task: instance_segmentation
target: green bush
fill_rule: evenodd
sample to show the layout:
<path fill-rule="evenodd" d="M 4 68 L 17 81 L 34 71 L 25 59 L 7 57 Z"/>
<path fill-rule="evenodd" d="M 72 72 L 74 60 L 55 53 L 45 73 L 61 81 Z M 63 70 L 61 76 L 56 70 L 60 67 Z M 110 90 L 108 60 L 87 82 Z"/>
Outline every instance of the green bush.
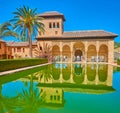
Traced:
<path fill-rule="evenodd" d="M 16 59 L 12 60 L 0 60 L 0 72 L 10 70 L 24 67 L 37 65 L 45 63 L 49 62 L 48 61 L 47 59 Z"/>
<path fill-rule="evenodd" d="M 54 80 L 59 80 L 60 76 L 60 68 L 55 68 L 53 64 L 52 69 L 52 76 Z"/>
<path fill-rule="evenodd" d="M 62 71 L 63 79 L 65 80 L 69 80 L 70 78 L 71 72 L 71 68 L 72 67 L 68 66 L 64 69 L 63 67 Z"/>
<path fill-rule="evenodd" d="M 120 58 L 118 61 L 117 59 L 117 64 L 120 65 Z"/>

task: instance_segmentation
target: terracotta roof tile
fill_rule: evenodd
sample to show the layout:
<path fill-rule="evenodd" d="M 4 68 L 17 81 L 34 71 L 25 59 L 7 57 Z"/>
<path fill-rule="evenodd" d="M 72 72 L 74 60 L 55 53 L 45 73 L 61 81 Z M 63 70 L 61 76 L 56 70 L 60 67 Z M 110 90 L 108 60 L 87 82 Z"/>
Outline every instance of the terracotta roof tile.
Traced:
<path fill-rule="evenodd" d="M 38 15 L 47 16 L 59 15 L 63 15 L 63 14 L 56 11 L 52 11 L 48 12 L 45 12 L 41 14 Z"/>
<path fill-rule="evenodd" d="M 37 15 L 42 17 L 44 18 L 45 17 L 62 17 L 65 22 L 65 18 L 63 14 L 56 11 L 49 11 L 51 12 L 47 12 Z"/>
<path fill-rule="evenodd" d="M 7 42 L 7 46 L 19 47 L 24 46 L 29 46 L 28 42 Z M 32 45 L 37 45 L 37 42 L 32 42 Z"/>
<path fill-rule="evenodd" d="M 68 32 L 64 32 L 62 37 L 66 37 L 64 38 L 70 37 L 74 37 L 72 38 L 76 37 L 80 37 L 78 38 L 83 37 L 101 37 L 112 36 L 116 37 L 118 35 L 116 34 L 102 30 L 88 30 L 86 31 L 74 31 Z"/>
<path fill-rule="evenodd" d="M 54 37 L 56 36 L 52 37 L 38 37 L 36 38 L 42 40 L 47 39 L 93 39 L 97 38 L 95 39 L 99 38 L 104 39 L 105 37 L 110 38 L 114 38 L 118 36 L 118 35 L 113 33 L 102 30 L 87 30 L 85 31 L 75 31 L 63 32 L 63 35 L 62 36 L 58 36 Z"/>

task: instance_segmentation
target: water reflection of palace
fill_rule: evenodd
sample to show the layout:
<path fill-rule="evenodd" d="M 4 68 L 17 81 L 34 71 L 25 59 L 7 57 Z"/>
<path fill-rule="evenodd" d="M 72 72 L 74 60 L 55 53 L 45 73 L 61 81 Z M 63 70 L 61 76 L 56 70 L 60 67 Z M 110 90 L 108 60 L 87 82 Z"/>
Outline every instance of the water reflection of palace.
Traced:
<path fill-rule="evenodd" d="M 3 110 L 3 113 L 5 112 L 16 113 L 14 112 L 19 112 L 21 113 L 24 109 L 28 113 L 34 113 L 39 112 L 40 108 L 44 108 L 57 109 L 63 108 L 67 102 L 69 103 L 65 95 L 72 92 L 80 93 L 93 94 L 100 94 L 109 93 L 114 91 L 116 90 L 112 88 L 112 82 L 113 68 L 111 65 L 101 64 L 51 64 L 53 65 L 49 65 L 38 68 L 39 72 L 32 73 L 27 76 L 26 75 L 22 78 L 18 79 L 14 78 L 10 81 L 6 80 L 6 76 L 4 79 L 1 79 L 0 86 L 0 101 L 0 111 Z M 13 94 L 15 94 L 15 97 L 12 97 L 11 93 L 11 89 Z M 12 85 L 13 86 L 9 87 L 10 86 L 9 81 Z M 114 68 L 114 71 L 117 70 L 117 68 Z M 6 94 L 8 95 L 6 97 L 5 93 Z M 14 76 L 17 76 L 17 72 L 16 75 Z M 17 87 L 12 87 L 15 86 Z M 15 90 L 18 89 L 20 90 Z"/>
<path fill-rule="evenodd" d="M 46 74 L 44 70 L 39 71 L 41 72 L 36 73 L 37 78 L 38 76 L 38 81 L 41 83 L 47 83 L 45 84 L 49 83 L 53 84 L 54 83 L 63 83 L 78 84 L 95 85 L 101 85 L 112 86 L 112 81 L 113 67 L 111 65 L 101 64 L 55 64 L 49 67 L 48 68 L 47 72 Z M 42 75 L 43 77 L 40 76 Z M 45 78 L 48 77 L 50 78 Z"/>
<path fill-rule="evenodd" d="M 52 107 L 54 106 L 55 109 L 55 107 L 58 108 L 63 107 L 65 102 L 64 97 L 64 93 L 62 89 L 60 88 L 55 88 L 51 87 L 53 88 L 47 87 L 41 87 L 40 90 L 40 97 L 44 99 L 45 106 Z"/>
<path fill-rule="evenodd" d="M 109 93 L 115 91 L 112 87 L 112 80 L 113 70 L 113 66 L 105 64 L 64 64 L 59 64 L 60 63 L 56 64 L 48 65 L 40 68 L 42 69 L 38 72 L 32 74 L 33 80 L 38 83 L 37 86 L 39 89 L 40 93 L 40 97 L 44 100 L 42 104 L 43 107 L 59 109 L 59 108 L 64 107 L 65 103 L 64 93 L 67 92 L 88 93 L 86 94 L 100 94 Z M 26 80 L 28 79 L 27 77 Z"/>
<path fill-rule="evenodd" d="M 55 65 L 50 65 L 46 67 L 42 70 L 37 73 L 35 73 L 35 75 L 38 79 L 39 84 L 37 85 L 40 89 L 40 95 L 43 99 L 44 98 L 46 106 L 49 107 L 53 106 L 57 108 L 63 107 L 65 103 L 64 94 L 64 92 L 75 92 L 79 93 L 96 94 L 100 94 L 109 93 L 115 91 L 112 87 L 112 80 L 113 68 L 111 65 L 101 64 L 53 64 Z"/>

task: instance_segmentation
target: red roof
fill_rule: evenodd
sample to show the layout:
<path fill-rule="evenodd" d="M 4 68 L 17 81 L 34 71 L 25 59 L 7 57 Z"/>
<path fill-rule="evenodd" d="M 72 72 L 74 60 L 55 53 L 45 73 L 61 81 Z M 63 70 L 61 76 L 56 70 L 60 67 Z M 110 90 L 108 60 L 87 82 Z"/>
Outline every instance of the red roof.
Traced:
<path fill-rule="evenodd" d="M 62 37 L 105 37 L 110 36 L 111 38 L 111 36 L 115 37 L 119 35 L 113 33 L 102 30 L 87 30 L 85 31 L 76 31 L 64 32 Z"/>
<path fill-rule="evenodd" d="M 49 18 L 55 17 L 59 18 L 57 17 L 62 17 L 62 18 L 65 22 L 65 18 L 63 14 L 56 11 L 50 11 L 52 12 L 47 12 L 37 15 L 43 17 L 43 18 L 48 17 L 46 18 L 50 17 Z"/>
<path fill-rule="evenodd" d="M 29 43 L 27 42 L 7 42 L 7 46 L 18 47 L 22 47 L 29 46 Z M 32 45 L 35 46 L 37 45 L 37 42 L 32 42 Z"/>
<path fill-rule="evenodd" d="M 113 38 L 114 38 L 118 36 L 118 35 L 113 33 L 102 30 L 88 30 L 84 31 L 75 31 L 63 32 L 62 36 L 56 36 L 52 37 L 54 36 L 48 37 L 44 36 L 46 37 L 38 37 L 37 39 L 43 40 L 46 39 L 52 39 L 50 40 L 55 39 L 61 39 L 62 40 L 67 39 L 65 40 L 70 39 L 97 39 L 97 38 L 101 39 L 108 38 L 106 39 Z"/>

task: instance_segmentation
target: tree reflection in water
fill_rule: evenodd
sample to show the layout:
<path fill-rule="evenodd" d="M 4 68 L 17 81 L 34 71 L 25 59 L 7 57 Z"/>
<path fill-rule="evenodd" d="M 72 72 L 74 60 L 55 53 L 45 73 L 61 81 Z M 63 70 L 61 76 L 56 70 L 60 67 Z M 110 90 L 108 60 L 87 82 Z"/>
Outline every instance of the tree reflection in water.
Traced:
<path fill-rule="evenodd" d="M 2 84 L 0 84 L 0 113 L 7 113 L 5 112 L 12 113 L 40 113 L 41 108 L 45 107 L 46 108 L 54 107 L 58 108 L 64 107 L 65 101 L 64 96 L 64 92 L 74 92 L 81 93 L 94 94 L 98 94 L 109 93 L 114 91 L 116 90 L 112 88 L 112 71 L 109 72 L 109 77 L 108 74 L 108 69 L 112 69 L 110 66 L 106 65 L 98 65 L 94 64 L 90 65 L 91 64 L 86 65 L 82 64 L 83 65 L 78 64 L 74 65 L 69 65 L 67 64 L 68 67 L 62 69 L 60 66 L 57 68 L 56 69 L 54 65 L 50 65 L 42 67 L 39 71 L 22 78 L 19 80 L 24 84 L 22 91 L 18 90 L 17 96 L 13 97 L 5 97 L 2 93 Z M 52 75 L 53 73 L 55 77 L 57 70 L 59 73 L 59 79 L 61 74 L 62 75 L 63 75 L 67 77 L 66 79 L 62 76 L 60 80 L 55 81 L 53 75 Z M 67 74 L 70 76 L 66 76 Z M 25 82 L 26 80 L 27 78 L 27 82 Z M 98 76 L 98 79 L 94 79 L 97 78 Z M 23 80 L 21 80 L 21 79 L 25 79 Z"/>
<path fill-rule="evenodd" d="M 0 113 L 8 113 L 6 112 L 10 113 L 14 113 L 16 108 L 18 107 L 18 103 L 16 103 L 18 99 L 18 96 L 13 97 L 11 98 L 3 95 L 2 92 L 2 85 L 0 85 Z"/>
<path fill-rule="evenodd" d="M 22 91 L 23 92 L 19 94 L 19 97 L 17 103 L 18 101 L 20 108 L 19 106 L 20 109 L 18 113 L 39 113 L 39 109 L 42 102 L 43 104 L 43 101 L 40 97 L 40 93 L 38 89 L 36 88 L 34 88 L 33 79 L 33 75 L 28 76 L 31 78 L 29 78 L 30 80 L 30 85 L 27 89 L 23 89 Z"/>
<path fill-rule="evenodd" d="M 17 91 L 17 96 L 15 97 L 4 97 L 1 92 L 2 90 L 1 88 L 0 92 L 0 111 L 1 111 L 0 113 L 8 113 L 6 112 L 11 113 L 39 113 L 40 111 L 40 107 L 44 102 L 44 101 L 41 97 L 40 99 L 40 95 L 39 88 L 38 90 L 35 86 L 34 88 L 33 79 L 34 78 L 33 73 L 31 76 L 30 74 L 28 78 L 29 80 L 28 82 L 30 83 L 29 87 L 28 85 L 24 86 L 26 87 L 21 90 L 23 91 L 18 93 Z"/>
<path fill-rule="evenodd" d="M 34 75 L 39 79 L 37 80 L 41 81 L 45 83 L 49 81 L 50 80 L 52 80 L 52 70 L 50 65 L 46 65 L 48 66 L 44 66 L 42 70 L 38 72 L 37 71 Z"/>

